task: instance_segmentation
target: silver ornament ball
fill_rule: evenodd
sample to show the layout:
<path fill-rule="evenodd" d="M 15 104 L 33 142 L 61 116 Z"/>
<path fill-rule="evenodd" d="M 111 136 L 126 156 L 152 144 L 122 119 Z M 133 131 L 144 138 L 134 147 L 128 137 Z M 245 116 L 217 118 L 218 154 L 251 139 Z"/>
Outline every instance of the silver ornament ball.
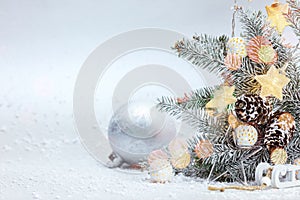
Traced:
<path fill-rule="evenodd" d="M 163 112 L 159 112 L 155 106 L 144 103 L 130 103 L 119 108 L 112 117 L 109 124 L 108 133 L 108 138 L 111 146 L 115 154 L 122 158 L 125 163 L 130 164 L 137 164 L 146 160 L 148 155 L 153 151 L 164 147 L 169 144 L 172 139 L 176 136 L 177 132 L 175 120 Z"/>

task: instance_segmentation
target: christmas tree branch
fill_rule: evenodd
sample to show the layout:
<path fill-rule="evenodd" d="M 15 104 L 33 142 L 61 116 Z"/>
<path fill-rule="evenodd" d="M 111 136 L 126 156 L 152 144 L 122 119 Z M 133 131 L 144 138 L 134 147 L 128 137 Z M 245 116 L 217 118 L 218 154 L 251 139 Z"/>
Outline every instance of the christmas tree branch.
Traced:
<path fill-rule="evenodd" d="M 265 23 L 266 19 L 264 15 L 263 15 L 261 11 L 256 12 L 244 11 L 243 9 L 239 9 L 238 16 L 242 25 L 242 27 L 244 31 L 242 32 L 242 36 L 248 40 L 249 40 L 257 36 L 262 36 L 269 35 L 269 30 L 266 25 Z"/>
<path fill-rule="evenodd" d="M 275 98 L 268 98 L 273 106 L 272 112 L 288 112 L 294 116 L 296 125 L 292 140 L 284 147 L 288 154 L 288 163 L 293 162 L 295 158 L 300 157 L 300 108 L 300 66 L 300 57 L 297 53 L 298 47 L 290 48 L 283 44 L 282 38 L 276 29 L 271 27 L 265 16 L 260 12 L 253 12 L 237 9 L 236 11 L 243 27 L 242 37 L 246 40 L 246 43 L 253 38 L 258 36 L 262 36 L 269 40 L 277 55 L 277 59 L 275 63 L 269 64 L 256 63 L 247 56 L 242 58 L 242 63 L 239 69 L 232 71 L 228 70 L 224 63 L 224 59 L 227 55 L 227 46 L 228 38 L 225 36 L 217 37 L 213 37 L 205 35 L 194 36 L 192 40 L 188 40 L 184 39 L 176 43 L 174 48 L 177 52 L 179 56 L 189 61 L 197 66 L 215 73 L 221 76 L 224 74 L 229 77 L 227 84 L 235 86 L 235 90 L 234 95 L 238 98 L 246 94 L 260 94 L 261 86 L 256 80 L 254 76 L 266 74 L 272 65 L 279 69 L 285 69 L 280 72 L 285 75 L 291 80 L 283 89 L 283 100 L 279 100 Z M 252 146 L 246 149 L 238 146 L 233 137 L 234 131 L 238 134 L 239 129 L 233 130 L 229 125 L 227 112 L 219 113 L 217 117 L 209 115 L 205 110 L 205 106 L 213 97 L 213 93 L 217 87 L 211 88 L 204 88 L 185 95 L 185 98 L 177 98 L 163 97 L 159 100 L 158 107 L 171 115 L 188 122 L 192 126 L 197 128 L 198 134 L 188 141 L 189 149 L 193 158 L 191 164 L 185 169 L 181 171 L 187 175 L 205 178 L 212 176 L 215 178 L 222 176 L 219 180 L 232 181 L 245 181 L 245 173 L 248 180 L 253 180 L 256 166 L 261 162 L 270 162 L 270 151 L 264 143 L 265 139 L 264 132 L 269 125 L 270 121 L 266 124 L 255 126 L 259 135 L 256 146 Z M 299 2 L 294 0 L 287 0 L 290 4 L 291 10 L 287 17 L 290 16 L 291 26 L 300 37 L 300 15 Z M 197 151 L 205 151 L 198 146 L 199 142 L 204 139 L 209 140 L 213 146 L 214 151 L 208 158 L 199 158 L 195 149 L 198 145 Z M 255 109 L 260 109 L 254 103 Z M 239 126 L 252 126 L 252 124 L 244 125 Z M 284 68 L 288 62 L 287 69 Z"/>
<path fill-rule="evenodd" d="M 194 91 L 192 91 L 188 96 L 186 93 L 184 98 L 177 98 L 177 104 L 186 109 L 193 109 L 204 108 L 207 103 L 212 99 L 214 90 L 218 87 L 203 87 L 205 88 L 198 89 Z"/>
<path fill-rule="evenodd" d="M 274 106 L 274 110 L 281 110 L 286 112 L 290 112 L 294 117 L 296 122 L 296 127 L 300 126 L 299 125 L 298 122 L 300 122 L 300 110 L 298 109 L 300 105 L 300 71 L 299 64 L 294 63 L 290 63 L 287 68 L 286 71 L 287 77 L 289 77 L 290 81 L 288 85 L 284 88 L 283 89 L 283 97 L 284 95 L 283 101 L 276 101 Z"/>
<path fill-rule="evenodd" d="M 299 1 L 295 0 L 287 0 L 287 2 L 289 5 L 289 12 L 286 16 L 288 20 L 291 24 L 290 26 L 294 29 L 295 34 L 299 37 L 300 37 L 300 5 Z"/>
<path fill-rule="evenodd" d="M 163 97 L 162 97 L 159 101 L 158 105 L 157 105 L 160 111 L 166 112 L 170 114 L 170 115 L 187 122 L 191 126 L 198 129 L 199 132 L 206 132 L 211 134 L 212 135 L 217 134 L 219 130 L 218 129 L 220 126 L 219 122 L 216 118 L 210 117 L 204 109 L 188 109 L 184 107 L 177 103 L 177 101 L 171 98 Z"/>
<path fill-rule="evenodd" d="M 209 157 L 205 159 L 201 159 L 197 158 L 193 151 L 198 142 L 203 138 L 197 135 L 191 140 L 189 140 L 190 149 L 192 154 L 195 158 L 195 162 L 193 163 L 193 167 L 187 168 L 185 171 L 186 174 L 189 174 L 197 172 L 197 176 L 204 177 L 208 176 L 207 172 L 214 166 L 213 176 L 217 176 L 222 172 L 227 171 L 228 176 L 221 177 L 220 180 L 233 181 L 244 181 L 243 175 L 241 170 L 241 166 L 242 160 L 247 176 L 247 180 L 253 180 L 255 175 L 255 169 L 257 165 L 261 162 L 269 162 L 269 154 L 267 148 L 264 147 L 260 149 L 255 148 L 249 149 L 241 149 L 235 146 L 232 134 L 221 134 L 215 136 L 213 144 L 214 144 L 214 153 Z M 202 172 L 206 170 L 206 173 Z"/>
<path fill-rule="evenodd" d="M 193 64 L 204 69 L 207 69 L 211 72 L 217 73 L 219 76 L 222 72 L 226 71 L 226 67 L 224 65 L 224 56 L 226 52 L 226 45 L 229 38 L 225 36 L 217 37 L 213 37 L 206 35 L 201 35 L 199 36 L 194 36 L 193 40 L 188 40 L 184 39 L 176 43 L 173 49 L 175 49 L 180 57 L 184 58 L 189 61 Z"/>
<path fill-rule="evenodd" d="M 235 93 L 238 97 L 239 96 L 243 94 L 257 94 L 260 90 L 260 84 L 256 81 L 254 77 L 257 75 L 261 75 L 266 73 L 269 67 L 263 64 L 258 64 L 253 62 L 247 57 L 246 56 L 243 60 L 241 68 L 237 70 L 232 72 L 234 82 L 240 84 L 236 84 L 236 89 Z"/>

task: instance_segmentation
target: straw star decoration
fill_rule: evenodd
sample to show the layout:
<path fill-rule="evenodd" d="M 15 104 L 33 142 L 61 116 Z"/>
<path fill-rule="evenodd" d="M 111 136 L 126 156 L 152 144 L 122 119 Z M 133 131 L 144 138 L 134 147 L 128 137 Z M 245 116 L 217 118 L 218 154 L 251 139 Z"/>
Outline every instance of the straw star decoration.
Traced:
<path fill-rule="evenodd" d="M 230 86 L 232 87 L 226 86 L 222 86 L 214 92 L 214 98 L 209 101 L 206 105 L 206 108 L 209 109 L 217 109 L 218 112 L 221 112 L 225 110 L 228 105 L 236 102 L 236 98 L 233 95 L 234 89 L 235 91 L 235 86 Z"/>
<path fill-rule="evenodd" d="M 270 24 L 273 28 L 274 26 L 281 35 L 285 27 L 289 25 L 291 23 L 288 23 L 284 15 L 285 14 L 287 14 L 289 9 L 288 4 L 284 4 L 280 3 L 277 1 L 276 1 L 270 6 L 266 6 L 266 10 L 268 15 L 268 18 L 271 23 L 272 24 Z"/>
<path fill-rule="evenodd" d="M 277 69 L 273 64 L 268 71 L 267 74 L 263 75 L 259 75 L 255 76 L 255 79 L 260 83 L 261 87 L 261 92 L 260 96 L 262 97 L 271 96 L 277 97 L 280 101 L 283 97 L 282 92 L 283 87 L 289 83 L 290 81 L 290 79 L 289 78 L 285 76 L 285 74 L 281 69 Z"/>

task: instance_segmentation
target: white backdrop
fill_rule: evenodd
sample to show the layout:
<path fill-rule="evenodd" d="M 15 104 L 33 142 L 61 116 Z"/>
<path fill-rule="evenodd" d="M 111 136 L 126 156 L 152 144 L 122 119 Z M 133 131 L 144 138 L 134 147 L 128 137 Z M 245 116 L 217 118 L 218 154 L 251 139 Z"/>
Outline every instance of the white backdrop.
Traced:
<path fill-rule="evenodd" d="M 0 0 L 0 134 L 0 199 L 93 199 L 105 194 L 107 199 L 114 198 L 125 198 L 128 192 L 132 199 L 138 198 L 131 191 L 139 190 L 134 183 L 129 182 L 114 184 L 118 179 L 111 176 L 118 176 L 138 182 L 141 177 L 129 176 L 108 170 L 102 167 L 88 154 L 82 146 L 74 127 L 73 117 L 72 98 L 75 81 L 81 66 L 90 53 L 100 44 L 113 36 L 130 30 L 147 27 L 154 27 L 174 30 L 191 37 L 195 33 L 206 33 L 216 35 L 226 34 L 231 35 L 231 18 L 233 1 L 227 0 L 211 0 L 207 1 L 195 0 L 127 0 L 121 1 L 113 0 L 107 1 L 99 0 Z M 190 77 L 191 84 L 197 89 L 199 81 L 189 65 L 175 57 L 169 59 L 176 69 L 185 71 L 185 76 Z M 238 1 L 247 7 L 264 10 L 264 6 L 271 3 L 271 0 L 254 0 L 250 3 L 246 0 Z M 184 185 L 181 192 L 176 195 L 164 194 L 164 190 L 153 186 L 159 194 L 169 198 L 184 196 L 184 191 L 194 190 L 188 185 Z M 124 61 L 127 65 L 139 63 L 147 64 L 148 60 L 143 60 L 143 56 L 132 57 Z M 153 189 L 148 188 L 148 194 L 153 193 Z M 111 116 L 103 116 L 107 120 Z M 127 188 L 127 184 L 134 186 Z M 164 187 L 178 187 L 169 185 Z M 143 187 L 139 191 L 146 191 Z M 110 175 L 103 176 L 106 172 Z M 120 192 L 114 192 L 115 188 Z"/>

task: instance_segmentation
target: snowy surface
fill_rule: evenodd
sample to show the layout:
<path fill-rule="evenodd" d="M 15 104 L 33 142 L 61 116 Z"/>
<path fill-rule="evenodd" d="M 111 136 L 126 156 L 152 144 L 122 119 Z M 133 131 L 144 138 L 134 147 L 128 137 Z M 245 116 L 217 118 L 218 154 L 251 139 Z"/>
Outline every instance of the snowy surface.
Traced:
<path fill-rule="evenodd" d="M 1 163 L 0 199 L 64 199 L 126 199 L 137 200 L 141 199 L 148 200 L 173 199 L 267 199 L 297 199 L 300 195 L 300 189 L 272 189 L 264 191 L 256 191 L 252 192 L 244 191 L 235 191 L 229 190 L 222 193 L 218 192 L 208 191 L 206 182 L 198 181 L 183 177 L 176 177 L 171 183 L 163 184 L 156 184 L 148 182 L 146 174 L 132 174 L 108 169 L 101 166 L 92 159 L 82 158 L 66 161 L 63 157 L 59 162 L 56 158 L 55 161 L 46 160 L 42 162 L 23 163 L 20 161 L 13 161 Z"/>
<path fill-rule="evenodd" d="M 176 177 L 173 182 L 165 184 L 153 184 L 148 181 L 146 173 L 132 173 L 108 169 L 92 158 L 83 147 L 74 126 L 72 100 L 75 81 L 81 66 L 90 53 L 100 44 L 114 35 L 130 30 L 143 27 L 157 27 L 175 30 L 190 35 L 196 33 L 209 33 L 218 35 L 224 33 L 230 34 L 231 1 L 214 0 L 210 1 L 188 0 L 145 1 L 137 0 L 118 1 L 86 0 L 8 0 L 0 0 L 0 149 L 0 200 L 60 199 L 88 200 L 101 199 L 142 199 L 146 200 L 161 199 L 296 199 L 300 197 L 300 188 L 285 189 L 281 190 L 274 189 L 261 192 L 227 191 L 223 193 L 208 191 L 206 182 L 182 177 Z M 272 0 L 264 1 L 257 0 L 249 3 L 245 0 L 242 2 L 257 9 L 263 9 L 265 4 L 270 4 Z M 180 69 L 191 70 L 186 75 L 193 74 L 193 70 L 185 68 L 179 60 Z M 192 83 L 197 88 L 197 80 Z M 104 114 L 109 120 L 109 113 Z"/>

